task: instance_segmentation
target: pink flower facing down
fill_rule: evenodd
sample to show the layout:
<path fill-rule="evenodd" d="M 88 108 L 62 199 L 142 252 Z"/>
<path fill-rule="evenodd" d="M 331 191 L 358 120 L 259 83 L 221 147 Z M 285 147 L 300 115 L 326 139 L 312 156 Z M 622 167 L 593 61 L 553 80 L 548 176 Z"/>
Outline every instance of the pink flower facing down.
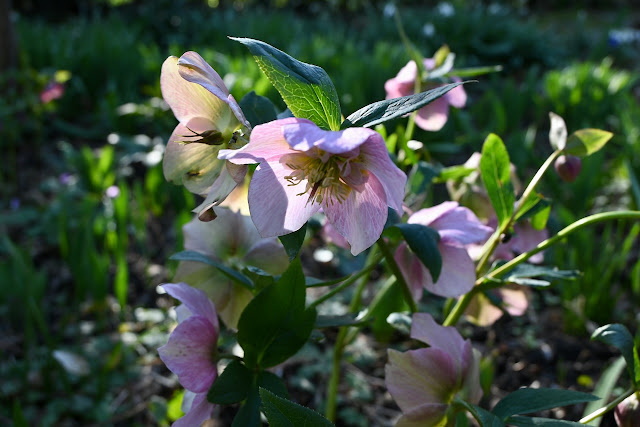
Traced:
<path fill-rule="evenodd" d="M 529 221 L 520 221 L 513 226 L 513 234 L 509 240 L 497 246 L 492 256 L 493 259 L 511 260 L 516 256 L 522 253 L 527 252 L 537 247 L 540 243 L 548 238 L 548 232 L 546 229 L 538 230 L 533 227 Z M 544 252 L 539 252 L 528 259 L 528 262 L 539 264 L 543 262 L 544 258 Z M 490 226 L 498 223 L 490 221 Z"/>
<path fill-rule="evenodd" d="M 220 221 L 204 222 L 195 219 L 183 226 L 185 250 L 195 251 L 203 254 L 210 258 L 240 270 L 247 266 L 254 266 L 274 275 L 283 273 L 289 264 L 288 258 L 282 245 L 276 238 L 261 238 L 250 217 L 237 213 L 225 208 L 221 208 L 216 210 Z M 203 290 L 214 303 L 220 317 L 227 327 L 235 329 L 242 311 L 254 296 L 250 290 L 232 281 L 215 267 L 201 262 L 181 261 L 178 266 L 174 280 L 185 282 L 192 286 Z"/>
<path fill-rule="evenodd" d="M 252 131 L 250 143 L 238 150 L 222 150 L 219 157 L 237 164 L 243 164 L 260 162 L 250 184 L 248 197 L 251 216 L 260 234 L 264 237 L 279 236 L 298 230 L 316 212 L 322 208 L 328 220 L 350 244 L 352 254 L 356 255 L 373 244 L 380 236 L 387 218 L 387 206 L 401 212 L 406 176 L 390 159 L 384 142 L 380 134 L 370 129 L 362 128 L 351 128 L 341 131 L 324 131 L 307 119 L 287 118 L 258 126 Z"/>
<path fill-rule="evenodd" d="M 251 128 L 237 102 L 229 92 L 218 73 L 195 52 L 187 52 L 179 58 L 172 56 L 166 59 L 162 67 L 160 83 L 163 96 L 180 122 L 172 133 L 166 148 L 163 163 L 164 174 L 167 180 L 182 184 L 190 191 L 207 197 L 195 211 L 199 212 L 202 219 L 212 219 L 216 217 L 213 213 L 206 214 L 210 208 L 221 203 L 236 186 L 243 181 L 247 170 L 246 166 L 237 165 L 217 159 L 221 148 L 234 148 L 238 138 L 249 132 Z"/>
<path fill-rule="evenodd" d="M 417 114 L 415 120 L 416 124 L 421 128 L 427 131 L 438 131 L 444 126 L 448 118 L 449 110 L 450 105 L 457 108 L 462 108 L 466 103 L 467 96 L 462 86 L 458 86 L 450 91 L 446 94 L 420 109 Z M 388 99 L 411 95 L 415 92 L 415 84 L 418 74 L 418 68 L 415 61 L 411 60 L 401 69 L 396 77 L 389 80 L 384 84 Z M 427 58 L 423 61 L 425 69 L 432 70 L 435 66 L 435 59 L 431 58 Z M 454 81 L 460 81 L 460 79 L 453 78 Z"/>
<path fill-rule="evenodd" d="M 205 420 L 210 418 L 213 407 L 207 400 L 207 393 L 217 376 L 215 361 L 219 328 L 215 307 L 203 291 L 191 287 L 184 283 L 166 284 L 162 288 L 169 294 L 183 303 L 177 309 L 179 324 L 170 335 L 168 343 L 158 349 L 160 357 L 170 371 L 176 374 L 182 386 L 187 390 L 195 394 L 192 405 L 185 415 L 174 423 L 173 427 L 182 427 L 199 426 Z"/>
<path fill-rule="evenodd" d="M 469 340 L 463 340 L 456 328 L 439 326 L 428 313 L 415 313 L 413 317 L 411 332 L 412 338 L 429 344 L 430 348 L 423 348 L 402 353 L 392 349 L 388 350 L 389 363 L 385 367 L 385 380 L 387 388 L 403 413 L 395 427 L 441 426 L 447 421 L 450 402 L 456 396 L 476 405 L 482 396 L 479 378 L 479 353 L 474 353 Z"/>
<path fill-rule="evenodd" d="M 445 202 L 434 207 L 420 210 L 409 217 L 408 223 L 425 225 L 434 229 L 439 233 L 440 237 L 438 248 L 442 258 L 442 269 L 439 279 L 434 283 L 430 273 L 418 258 L 410 250 L 406 244 L 400 244 L 395 253 L 395 258 L 412 292 L 414 300 L 418 301 L 422 295 L 423 288 L 434 294 L 446 297 L 456 297 L 466 293 L 473 287 L 476 279 L 475 266 L 464 245 L 484 241 L 490 234 L 492 229 L 482 224 L 470 209 L 459 206 L 457 202 Z"/>

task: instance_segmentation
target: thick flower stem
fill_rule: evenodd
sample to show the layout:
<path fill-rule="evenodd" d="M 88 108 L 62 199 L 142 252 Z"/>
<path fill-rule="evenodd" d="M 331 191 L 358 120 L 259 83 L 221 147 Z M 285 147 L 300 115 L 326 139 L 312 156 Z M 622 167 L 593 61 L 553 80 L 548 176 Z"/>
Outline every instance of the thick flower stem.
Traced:
<path fill-rule="evenodd" d="M 471 291 L 460 298 L 442 325 L 446 326 L 451 326 L 456 324 L 477 292 L 481 290 L 478 286 L 489 280 L 498 278 L 529 258 L 534 255 L 548 248 L 574 232 L 586 226 L 609 220 L 640 220 L 640 211 L 615 211 L 596 214 L 581 219 L 571 224 L 563 229 L 554 236 L 542 242 L 535 248 L 518 256 L 487 274 L 477 279 L 476 285 Z"/>
<path fill-rule="evenodd" d="M 418 311 L 416 304 L 412 296 L 411 291 L 398 265 L 395 260 L 389 247 L 382 237 L 377 242 L 378 246 L 380 249 L 386 260 L 387 264 L 396 278 L 397 282 L 401 287 L 406 302 L 409 307 L 411 312 L 414 313 Z"/>
<path fill-rule="evenodd" d="M 579 420 L 579 423 L 583 424 L 587 424 L 596 419 L 602 416 L 606 413 L 613 409 L 620 403 L 636 391 L 634 387 L 631 387 L 611 402 L 605 406 L 595 411 Z"/>
<path fill-rule="evenodd" d="M 331 421 L 335 421 L 337 401 L 338 388 L 340 380 L 341 364 L 344 348 L 348 340 L 345 339 L 349 330 L 348 326 L 342 326 L 339 331 L 334 348 L 332 362 L 332 369 L 327 390 L 327 398 L 325 410 L 325 417 Z M 369 280 L 370 274 L 374 267 L 378 265 L 382 259 L 382 255 L 378 254 L 374 247 L 372 248 L 368 255 L 365 268 L 358 273 L 353 281 L 361 279 L 350 305 L 350 312 L 356 312 L 360 305 L 362 292 Z"/>

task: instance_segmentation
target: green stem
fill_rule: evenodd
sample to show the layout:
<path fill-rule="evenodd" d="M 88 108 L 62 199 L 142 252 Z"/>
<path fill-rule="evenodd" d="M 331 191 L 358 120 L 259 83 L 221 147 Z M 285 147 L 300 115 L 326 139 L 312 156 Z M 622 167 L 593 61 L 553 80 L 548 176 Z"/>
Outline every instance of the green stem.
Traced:
<path fill-rule="evenodd" d="M 636 391 L 634 387 L 631 387 L 611 402 L 605 406 L 595 411 L 579 420 L 579 423 L 583 424 L 587 424 L 592 421 L 602 416 L 606 413 L 613 409 L 621 402 L 632 394 Z"/>
<path fill-rule="evenodd" d="M 356 282 L 359 278 L 369 274 L 370 272 L 378 266 L 382 259 L 382 255 L 376 255 L 371 258 L 373 258 L 372 262 L 368 263 L 362 270 L 355 274 L 351 276 L 339 285 L 333 288 L 328 292 L 320 297 L 309 304 L 309 307 L 315 307 L 334 296 L 334 295 L 343 291 L 349 287 Z"/>
<path fill-rule="evenodd" d="M 348 327 L 345 326 L 340 328 L 334 347 L 332 362 L 332 368 L 327 390 L 327 401 L 325 411 L 326 418 L 333 422 L 336 415 L 338 387 L 340 381 L 341 365 L 342 357 L 345 346 L 348 341 L 345 340 L 348 332 Z M 374 267 L 378 265 L 382 259 L 382 255 L 378 254 L 374 247 L 372 248 L 368 255 L 365 268 L 361 272 L 357 274 L 355 280 L 360 276 L 362 279 L 357 287 L 353 298 L 350 304 L 350 312 L 356 312 L 360 305 L 362 292 L 369 280 L 370 274 Z M 365 274 L 360 273 L 365 272 Z"/>
<path fill-rule="evenodd" d="M 388 265 L 399 284 L 403 292 L 405 300 L 409 307 L 411 312 L 414 313 L 418 311 L 416 304 L 411 294 L 411 291 L 397 263 L 396 262 L 390 249 L 382 237 L 377 242 L 378 246 L 380 249 L 386 260 Z"/>
<path fill-rule="evenodd" d="M 476 285 L 470 292 L 461 297 L 447 317 L 443 325 L 446 326 L 451 326 L 456 324 L 464 312 L 476 293 L 480 291 L 479 285 L 489 280 L 497 278 L 511 270 L 532 256 L 548 248 L 567 236 L 583 227 L 610 220 L 618 220 L 633 219 L 640 220 L 640 211 L 615 211 L 596 214 L 581 219 L 571 224 L 563 229 L 554 236 L 542 242 L 535 248 L 516 257 L 477 280 Z"/>

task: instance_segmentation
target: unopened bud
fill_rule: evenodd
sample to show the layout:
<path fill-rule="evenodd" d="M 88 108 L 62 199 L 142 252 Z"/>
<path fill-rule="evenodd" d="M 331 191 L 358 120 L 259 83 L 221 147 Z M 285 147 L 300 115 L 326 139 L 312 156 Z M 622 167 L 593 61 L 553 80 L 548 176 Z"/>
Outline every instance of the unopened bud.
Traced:
<path fill-rule="evenodd" d="M 625 399 L 614 409 L 614 416 L 618 427 L 636 427 L 640 425 L 640 403 L 638 399 L 638 391 Z"/>
<path fill-rule="evenodd" d="M 561 178 L 562 179 L 567 182 L 572 182 L 576 179 L 580 172 L 582 166 L 580 158 L 572 155 L 562 155 L 555 160 L 554 166 L 556 171 Z"/>

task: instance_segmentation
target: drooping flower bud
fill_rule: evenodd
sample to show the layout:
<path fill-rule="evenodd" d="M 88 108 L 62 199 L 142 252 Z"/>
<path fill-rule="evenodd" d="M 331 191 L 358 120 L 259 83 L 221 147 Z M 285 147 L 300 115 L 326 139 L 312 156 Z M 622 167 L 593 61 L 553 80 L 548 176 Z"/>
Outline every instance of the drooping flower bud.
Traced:
<path fill-rule="evenodd" d="M 640 408 L 639 393 L 636 392 L 621 402 L 614 410 L 614 415 L 616 422 L 619 427 L 634 427 L 640 425 Z"/>
<path fill-rule="evenodd" d="M 562 155 L 555 160 L 554 166 L 556 171 L 562 180 L 568 182 L 572 182 L 576 179 L 580 172 L 582 167 L 581 160 L 579 157 L 571 155 Z"/>

